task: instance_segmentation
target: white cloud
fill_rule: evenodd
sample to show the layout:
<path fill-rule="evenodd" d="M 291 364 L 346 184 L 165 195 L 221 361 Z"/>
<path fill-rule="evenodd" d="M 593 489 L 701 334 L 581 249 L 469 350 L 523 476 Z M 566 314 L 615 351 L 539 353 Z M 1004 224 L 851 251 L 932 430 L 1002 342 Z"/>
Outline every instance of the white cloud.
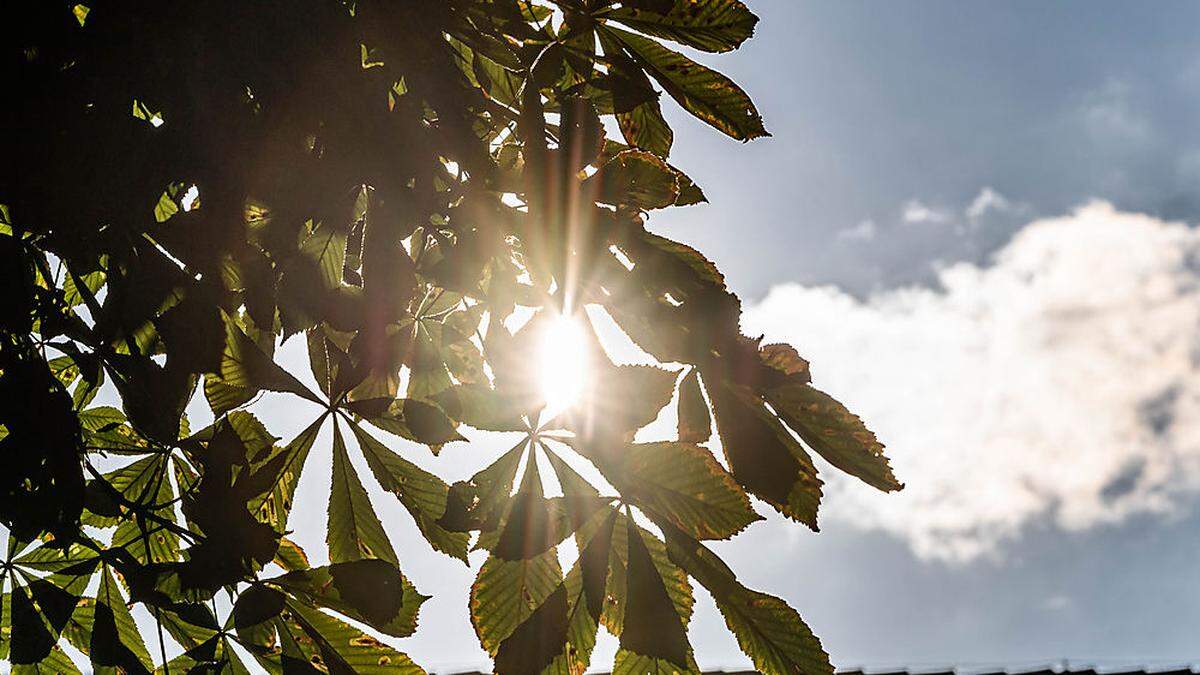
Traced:
<path fill-rule="evenodd" d="M 855 226 L 840 230 L 837 234 L 837 238 L 842 240 L 865 241 L 873 240 L 877 236 L 878 229 L 874 221 L 870 219 L 866 219 L 861 221 Z"/>
<path fill-rule="evenodd" d="M 908 223 L 943 223 L 947 222 L 951 219 L 951 215 L 944 210 L 929 206 L 917 199 L 913 199 L 905 204 L 902 216 L 904 221 Z"/>
<path fill-rule="evenodd" d="M 792 342 L 813 362 L 815 384 L 839 397 L 866 419 L 888 446 L 897 474 L 908 486 L 901 494 L 883 495 L 850 480 L 831 478 L 824 517 L 903 536 L 919 556 L 957 561 L 1003 552 L 1003 545 L 1035 522 L 1074 531 L 1123 520 L 1136 513 L 1174 514 L 1184 510 L 1200 488 L 1200 232 L 1142 215 L 1119 212 L 1098 201 L 1062 218 L 1038 220 L 1025 226 L 988 266 L 961 263 L 940 272 L 941 289 L 915 288 L 891 290 L 862 302 L 833 287 L 778 286 L 745 314 L 746 331 Z"/>

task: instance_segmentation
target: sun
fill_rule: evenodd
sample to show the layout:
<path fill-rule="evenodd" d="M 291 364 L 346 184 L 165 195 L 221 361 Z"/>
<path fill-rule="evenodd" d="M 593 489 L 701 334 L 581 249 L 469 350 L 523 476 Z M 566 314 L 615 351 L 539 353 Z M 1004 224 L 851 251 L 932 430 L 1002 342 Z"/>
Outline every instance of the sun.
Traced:
<path fill-rule="evenodd" d="M 551 319 L 543 330 L 540 357 L 540 381 L 542 397 L 546 400 L 546 416 L 553 416 L 571 407 L 579 401 L 587 384 L 589 368 L 587 344 L 584 329 L 579 320 L 563 315 L 557 315 Z"/>

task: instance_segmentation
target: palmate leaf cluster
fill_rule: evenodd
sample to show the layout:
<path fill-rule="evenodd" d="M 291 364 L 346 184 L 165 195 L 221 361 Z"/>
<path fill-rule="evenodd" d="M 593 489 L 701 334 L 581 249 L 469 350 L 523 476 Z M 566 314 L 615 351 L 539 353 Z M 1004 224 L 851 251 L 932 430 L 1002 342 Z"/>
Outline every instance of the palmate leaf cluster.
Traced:
<path fill-rule="evenodd" d="M 421 671 L 392 644 L 415 631 L 424 600 L 367 496 L 371 480 L 397 497 L 431 547 L 463 562 L 473 548 L 488 552 L 469 595 L 471 620 L 498 673 L 583 672 L 602 626 L 620 639 L 615 673 L 697 671 L 687 633 L 695 583 L 707 589 L 755 667 L 766 673 L 829 673 L 828 658 L 796 612 L 778 598 L 746 587 L 703 542 L 729 538 L 759 519 L 750 497 L 815 530 L 822 485 L 810 453 L 882 490 L 899 489 L 878 442 L 857 417 L 809 383 L 808 365 L 790 345 L 763 345 L 739 331 L 740 305 L 713 264 L 697 251 L 646 229 L 649 211 L 705 201 L 701 189 L 668 161 L 673 139 L 662 108 L 672 102 L 735 140 L 766 135 L 759 113 L 740 87 L 679 51 L 728 52 L 750 37 L 758 19 L 738 0 L 313 0 L 233 2 L 88 1 L 87 5 L 38 0 L 5 4 L 0 249 L 0 518 L 10 533 L 0 607 L 0 654 L 19 672 L 75 672 L 80 651 L 95 671 L 247 671 L 246 653 L 270 672 Z M 556 415 L 546 414 L 535 367 L 543 331 L 563 312 L 584 321 L 591 376 L 582 400 Z M 289 536 L 289 512 L 310 453 L 322 433 L 333 437 L 327 565 L 314 566 Z M 466 429 L 511 433 L 516 445 L 468 481 L 448 484 L 410 459 L 463 439 Z M 279 439 L 253 411 L 264 391 L 309 401 L 321 412 L 295 438 Z M 606 315 L 663 366 L 616 365 L 594 337 L 586 309 Z M 668 404 L 677 408 L 677 438 L 651 443 L 632 440 Z M 305 342 L 312 380 L 280 364 L 274 351 L 294 339 Z M 204 397 L 214 421 L 194 429 L 184 412 L 195 397 Z M 571 538 L 578 555 L 565 567 L 558 550 Z M 140 631 L 134 611 L 152 617 L 158 633 Z"/>

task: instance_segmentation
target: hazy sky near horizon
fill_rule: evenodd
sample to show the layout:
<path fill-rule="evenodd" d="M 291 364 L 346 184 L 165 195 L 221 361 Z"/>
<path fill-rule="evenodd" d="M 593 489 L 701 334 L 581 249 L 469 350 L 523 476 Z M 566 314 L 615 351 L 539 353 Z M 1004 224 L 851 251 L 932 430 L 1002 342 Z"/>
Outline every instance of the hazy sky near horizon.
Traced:
<path fill-rule="evenodd" d="M 766 521 L 715 547 L 748 586 L 786 598 L 818 634 L 838 667 L 1012 669 L 1055 664 L 1162 667 L 1200 660 L 1200 229 L 1200 3 L 1167 1 L 1145 4 L 1092 1 L 980 3 L 957 0 L 746 0 L 761 18 L 756 37 L 733 54 L 699 57 L 739 81 L 756 102 L 773 137 L 739 145 L 663 102 L 677 136 L 671 161 L 699 182 L 712 203 L 653 214 L 649 228 L 693 245 L 714 260 L 743 300 L 745 332 L 793 343 L 812 363 L 814 385 L 844 400 L 880 435 L 906 490 L 882 496 L 823 467 L 827 486 L 818 535 L 758 504 Z M 351 453 L 409 576 L 428 600 L 416 636 L 394 643 L 433 672 L 488 668 L 468 618 L 468 588 L 485 556 L 473 553 L 470 568 L 429 549 L 399 502 L 379 489 L 357 453 Z M 309 456 L 290 523 L 315 565 L 327 559 L 324 540 L 332 445 L 326 428 Z M 451 443 L 439 456 L 376 431 L 413 461 L 451 481 L 465 479 L 513 444 L 515 437 L 464 430 L 473 443 Z M 690 638 L 705 669 L 748 667 L 710 599 L 698 590 Z M 266 394 L 253 410 L 287 441 L 318 412 L 294 397 Z M 298 377 L 310 381 L 302 339 L 292 339 L 277 355 Z M 616 644 L 609 638 L 598 646 L 592 669 L 609 669 Z M 200 397 L 189 410 L 195 428 L 211 419 Z"/>

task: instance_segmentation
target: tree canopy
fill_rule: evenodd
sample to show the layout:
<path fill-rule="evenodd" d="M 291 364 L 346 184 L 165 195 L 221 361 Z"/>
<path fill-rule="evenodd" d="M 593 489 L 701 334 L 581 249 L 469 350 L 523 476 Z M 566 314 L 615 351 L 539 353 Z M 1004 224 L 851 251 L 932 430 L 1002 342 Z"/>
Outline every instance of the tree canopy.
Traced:
<path fill-rule="evenodd" d="M 425 596 L 410 578 L 364 487 L 372 481 L 396 497 L 432 548 L 465 563 L 471 550 L 486 550 L 467 608 L 481 643 L 501 673 L 579 673 L 589 666 L 600 625 L 620 640 L 614 673 L 693 672 L 698 669 L 687 636 L 695 582 L 707 589 L 745 652 L 764 673 L 832 672 L 818 640 L 784 600 L 744 586 L 704 542 L 730 538 L 759 519 L 750 497 L 815 530 L 822 483 L 810 453 L 882 490 L 900 489 L 875 436 L 849 410 L 810 384 L 808 364 L 793 347 L 741 335 L 739 301 L 703 254 L 646 228 L 649 212 L 706 201 L 701 188 L 668 161 L 674 138 L 661 107 L 674 104 L 731 138 L 747 141 L 767 134 L 751 99 L 734 82 L 678 51 L 727 52 L 751 36 L 758 18 L 739 0 L 321 0 L 210 2 L 24 0 L 5 4 L 0 216 L 0 520 L 11 532 L 1 578 L 0 653 L 19 672 L 79 672 L 64 643 L 85 654 L 96 672 L 247 671 L 246 652 L 269 672 L 421 672 L 390 638 L 413 635 Z M 331 430 L 333 467 L 327 538 L 329 564 L 314 566 L 290 536 L 289 516 L 299 479 L 322 430 Z M 533 364 L 547 332 L 563 315 L 579 322 L 590 375 L 576 403 L 551 412 Z M 518 443 L 469 480 L 450 484 L 411 461 L 412 453 L 463 441 L 465 428 L 511 433 Z M 306 399 L 321 411 L 295 438 L 280 439 L 253 412 L 263 391 Z M 615 364 L 596 335 L 588 311 L 604 313 L 660 365 Z M 678 413 L 676 438 L 636 443 L 633 436 L 671 405 Z M 312 379 L 281 365 L 275 351 L 289 339 L 305 342 Z M 201 395 L 214 421 L 199 429 L 184 412 Z M 131 609 L 152 615 L 158 632 L 142 634 Z M 570 538 L 578 555 L 564 568 L 559 550 Z M 211 601 L 220 593 L 231 599 L 228 613 Z"/>

